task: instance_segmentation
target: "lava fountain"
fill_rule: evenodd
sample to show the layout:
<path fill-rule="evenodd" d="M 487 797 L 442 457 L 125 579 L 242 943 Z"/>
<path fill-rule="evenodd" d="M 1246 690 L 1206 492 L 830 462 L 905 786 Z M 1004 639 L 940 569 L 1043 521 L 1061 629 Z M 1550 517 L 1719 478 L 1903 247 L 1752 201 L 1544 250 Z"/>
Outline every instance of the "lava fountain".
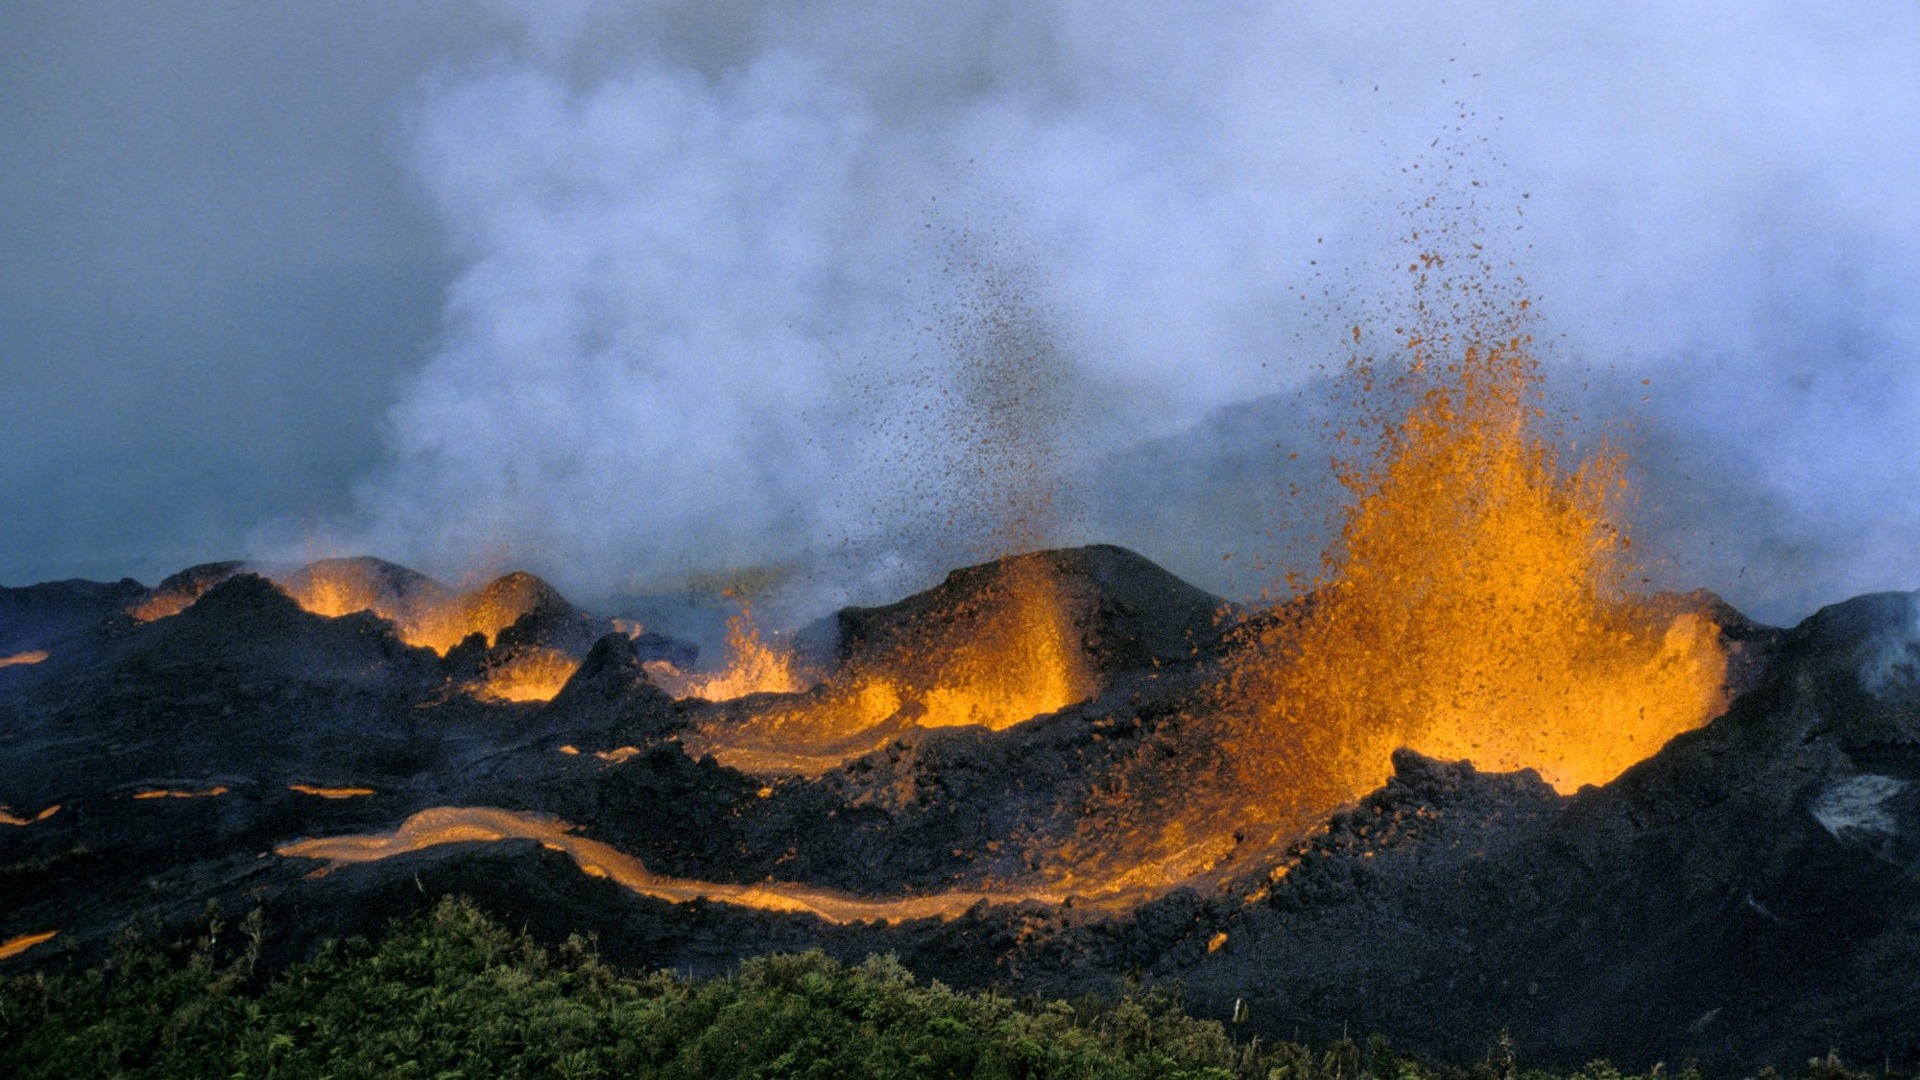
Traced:
<path fill-rule="evenodd" d="M 1727 661 L 1711 618 L 1631 594 L 1622 452 L 1607 444 L 1569 461 L 1545 405 L 1543 373 L 1527 332 L 1525 301 L 1497 314 L 1483 289 L 1444 282 L 1452 301 L 1477 305 L 1472 318 L 1445 320 L 1426 304 L 1425 272 L 1443 264 L 1431 254 L 1419 261 L 1415 326 L 1385 359 L 1355 354 L 1344 373 L 1354 409 L 1334 471 L 1346 496 L 1317 576 L 1292 579 L 1293 594 L 1235 626 L 1225 660 L 1182 724 L 1179 764 L 1169 765 L 1147 752 L 1096 796 L 1076 837 L 1057 856 L 1062 881 L 1130 876 L 1172 882 L 1215 865 L 1243 841 L 1285 842 L 1388 779 L 1392 751 L 1401 747 L 1494 770 L 1532 769 L 1562 793 L 1605 782 L 1723 710 Z"/>
<path fill-rule="evenodd" d="M 1723 708 L 1724 659 L 1715 625 L 1697 612 L 1665 617 L 1628 593 L 1627 536 L 1618 522 L 1623 485 L 1621 452 L 1607 446 L 1569 465 L 1563 462 L 1544 412 L 1541 369 L 1524 331 L 1525 304 L 1497 332 L 1463 336 L 1416 332 L 1391 367 L 1356 357 L 1348 372 L 1357 386 L 1413 403 L 1402 418 L 1382 425 L 1370 454 L 1338 464 L 1336 477 L 1349 494 L 1336 545 L 1325 555 L 1322 577 L 1302 600 L 1247 628 L 1222 683 L 1222 698 L 1248 721 L 1235 756 L 1247 789 L 1266 792 L 1324 791 L 1336 803 L 1383 782 L 1391 749 L 1402 746 L 1503 771 L 1530 766 L 1561 791 L 1610 780 L 1679 733 L 1699 726 Z"/>

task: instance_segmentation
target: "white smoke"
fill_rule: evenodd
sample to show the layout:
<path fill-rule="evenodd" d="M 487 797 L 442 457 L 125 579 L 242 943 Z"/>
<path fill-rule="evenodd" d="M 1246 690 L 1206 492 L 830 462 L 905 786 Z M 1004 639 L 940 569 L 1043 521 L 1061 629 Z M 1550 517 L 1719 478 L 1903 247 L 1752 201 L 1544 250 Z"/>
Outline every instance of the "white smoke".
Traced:
<path fill-rule="evenodd" d="M 1920 7 L 1880 1 L 1833 13 L 1782 3 L 1543 8 L 1536 4 L 1206 3 L 1172 15 L 1126 4 L 987 2 L 606 5 L 524 5 L 522 43 L 431 81 L 416 104 L 405 144 L 410 167 L 465 265 L 447 302 L 443 342 L 392 412 L 390 461 L 363 482 L 342 542 L 439 569 L 513 560 L 584 594 L 732 566 L 820 559 L 836 545 L 878 561 L 904 515 L 943 520 L 937 425 L 915 425 L 967 345 L 937 327 L 978 295 L 977 267 L 1003 257 L 1024 286 L 1019 309 L 1069 365 L 1060 468 L 1087 477 L 1092 505 L 1058 539 L 1125 541 L 1214 587 L 1242 588 L 1220 557 L 1259 542 L 1273 503 L 1235 489 L 1291 474 L 1256 460 L 1272 444 L 1312 448 L 1315 436 L 1224 422 L 1217 410 L 1295 392 L 1340 353 L 1342 327 L 1397 281 L 1407 210 L 1438 189 L 1475 193 L 1483 228 L 1539 297 L 1556 364 L 1597 366 L 1580 408 L 1637 410 L 1650 543 L 1679 584 L 1703 584 L 1776 619 L 1864 586 L 1920 585 L 1920 503 L 1909 492 L 1920 391 L 1920 199 Z M 1114 463 L 1157 463 L 1153 504 L 1099 474 Z M 1235 445 L 1195 443 L 1194 432 L 1230 433 Z"/>

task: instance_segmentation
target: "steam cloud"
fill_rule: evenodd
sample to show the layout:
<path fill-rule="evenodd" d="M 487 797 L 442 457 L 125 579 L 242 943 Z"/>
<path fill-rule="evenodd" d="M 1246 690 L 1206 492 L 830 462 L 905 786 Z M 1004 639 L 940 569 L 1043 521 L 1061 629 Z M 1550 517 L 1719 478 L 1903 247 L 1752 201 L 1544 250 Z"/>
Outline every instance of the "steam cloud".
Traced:
<path fill-rule="evenodd" d="M 1660 585 L 1713 587 L 1762 618 L 1787 619 L 1865 588 L 1920 587 L 1920 500 L 1913 495 L 1920 409 L 1920 153 L 1920 7 L 1883 1 L 1830 12 L 1787 3 L 1543 9 L 1527 4 L 1208 4 L 1177 20 L 1106 3 L 526 5 L 518 44 L 488 61 L 443 72 L 419 94 L 404 143 L 409 164 L 464 266 L 448 298 L 441 345 L 392 410 L 388 462 L 363 480 L 340 543 L 442 570 L 518 561 L 584 596 L 736 565 L 837 564 L 836 588 L 887 568 L 911 573 L 914 545 L 998 481 L 971 476 L 942 416 L 970 407 L 952 377 L 1007 305 L 1057 359 L 1051 468 L 1077 503 L 1051 540 L 1124 542 L 1217 590 L 1250 591 L 1275 518 L 1322 511 L 1281 497 L 1286 484 L 1324 485 L 1319 366 L 1340 360 L 1344 327 L 1399 289 L 1407 209 L 1438 190 L 1472 195 L 1485 236 L 1525 276 L 1560 388 L 1583 417 L 1632 417 L 1644 547 Z"/>

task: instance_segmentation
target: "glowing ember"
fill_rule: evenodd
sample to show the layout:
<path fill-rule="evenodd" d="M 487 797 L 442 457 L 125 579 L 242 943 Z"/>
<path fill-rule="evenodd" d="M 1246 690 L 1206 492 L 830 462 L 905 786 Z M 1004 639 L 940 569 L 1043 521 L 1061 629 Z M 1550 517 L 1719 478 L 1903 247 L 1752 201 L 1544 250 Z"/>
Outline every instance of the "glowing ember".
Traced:
<path fill-rule="evenodd" d="M 51 655 L 45 650 L 34 650 L 21 652 L 0 658 L 0 668 L 19 665 L 34 665 L 45 661 Z"/>
<path fill-rule="evenodd" d="M 174 789 L 149 789 L 135 793 L 132 797 L 137 800 L 145 800 L 165 798 L 199 798 L 225 795 L 229 790 L 226 786 L 220 785 L 200 790 Z"/>
<path fill-rule="evenodd" d="M 360 787 L 322 787 L 299 783 L 289 785 L 290 790 L 298 793 L 335 800 L 376 795 L 375 789 Z"/>
<path fill-rule="evenodd" d="M 304 840 L 275 847 L 276 855 L 326 860 L 322 873 L 340 865 L 375 861 L 444 844 L 530 838 L 571 858 L 584 874 L 610 879 L 635 893 L 676 903 L 701 900 L 776 912 L 809 914 L 831 923 L 955 918 L 978 903 L 1058 902 L 1061 897 L 1043 893 L 948 892 L 888 900 L 864 899 L 830 890 L 785 883 L 742 885 L 693 881 L 654 874 L 638 859 L 604 843 L 577 836 L 570 825 L 548 817 L 493 808 L 440 807 L 418 812 L 389 833 Z"/>
<path fill-rule="evenodd" d="M 26 816 L 14 813 L 11 807 L 5 806 L 0 806 L 0 824 L 23 827 L 37 822 L 46 820 L 61 809 L 61 804 L 53 804 L 44 808 L 37 813 L 30 816 Z"/>
<path fill-rule="evenodd" d="M 39 933 L 24 935 L 12 938 L 0 943 L 0 962 L 19 955 L 34 947 L 51 940 L 58 935 L 58 931 L 47 931 Z"/>
<path fill-rule="evenodd" d="M 506 660 L 488 667 L 482 679 L 469 688 L 477 695 L 486 698 L 514 702 L 549 701 L 562 689 L 579 666 L 579 661 L 559 651 L 543 648 L 529 648 L 516 653 Z"/>

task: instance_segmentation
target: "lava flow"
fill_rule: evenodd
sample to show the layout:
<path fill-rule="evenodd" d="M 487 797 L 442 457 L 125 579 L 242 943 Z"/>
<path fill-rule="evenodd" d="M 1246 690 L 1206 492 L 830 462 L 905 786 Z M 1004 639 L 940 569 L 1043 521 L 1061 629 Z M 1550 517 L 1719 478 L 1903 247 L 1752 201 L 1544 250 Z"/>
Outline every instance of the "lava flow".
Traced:
<path fill-rule="evenodd" d="M 289 789 L 297 793 L 333 800 L 371 796 L 377 793 L 374 789 L 363 787 L 324 787 L 299 783 L 289 784 Z"/>
<path fill-rule="evenodd" d="M 0 942 L 0 960 L 5 960 L 21 954 L 58 936 L 58 931 L 48 931 L 23 935 Z"/>
<path fill-rule="evenodd" d="M 45 820 L 61 810 L 61 804 L 56 803 L 48 806 L 33 815 L 15 814 L 9 806 L 0 806 L 0 824 L 22 827 Z"/>
<path fill-rule="evenodd" d="M 0 657 L 0 667 L 34 665 L 44 662 L 50 655 L 46 650 L 31 650 Z"/>
<path fill-rule="evenodd" d="M 775 912 L 809 914 L 831 923 L 955 918 L 980 903 L 1058 902 L 1061 897 L 1044 893 L 999 893 L 956 891 L 885 900 L 865 899 L 830 890 L 789 883 L 744 885 L 684 880 L 651 873 L 640 860 L 606 844 L 576 835 L 573 826 L 546 816 L 486 807 L 439 807 L 417 812 L 390 833 L 308 839 L 275 847 L 276 855 L 325 860 L 321 873 L 340 865 L 375 861 L 444 844 L 529 839 L 569 857 L 588 876 L 606 878 L 638 894 L 677 903 L 702 900 Z"/>

